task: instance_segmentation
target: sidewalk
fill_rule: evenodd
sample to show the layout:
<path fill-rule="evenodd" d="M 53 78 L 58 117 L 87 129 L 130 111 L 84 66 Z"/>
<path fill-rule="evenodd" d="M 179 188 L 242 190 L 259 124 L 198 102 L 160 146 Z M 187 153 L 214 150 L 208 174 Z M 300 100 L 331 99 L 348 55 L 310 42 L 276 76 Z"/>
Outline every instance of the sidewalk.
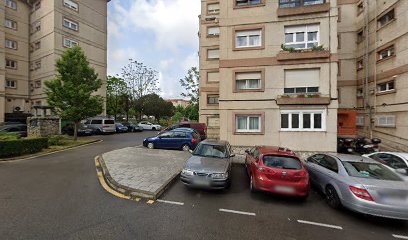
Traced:
<path fill-rule="evenodd" d="M 113 189 L 131 197 L 140 197 L 152 199 L 157 199 L 166 188 L 179 174 L 185 162 L 191 155 L 189 152 L 173 150 L 165 150 L 149 149 L 141 147 L 130 147 L 105 153 L 99 158 L 99 162 L 102 167 L 103 174 L 106 181 Z"/>

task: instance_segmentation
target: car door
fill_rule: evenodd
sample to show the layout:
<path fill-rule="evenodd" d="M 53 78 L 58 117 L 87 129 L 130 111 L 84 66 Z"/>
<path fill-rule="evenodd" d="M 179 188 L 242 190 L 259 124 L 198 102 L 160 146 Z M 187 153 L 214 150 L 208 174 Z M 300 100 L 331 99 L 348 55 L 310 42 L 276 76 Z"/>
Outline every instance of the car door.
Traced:
<path fill-rule="evenodd" d="M 166 132 L 164 133 L 159 135 L 158 138 L 157 143 L 155 145 L 159 148 L 165 148 L 167 149 L 172 148 L 174 147 L 174 143 L 172 146 L 172 140 L 173 142 L 172 136 L 173 138 L 173 132 Z"/>
<path fill-rule="evenodd" d="M 330 156 L 326 155 L 322 155 L 323 157 L 319 159 L 318 163 L 315 169 L 316 175 L 316 180 L 321 189 L 324 190 L 327 184 L 328 184 L 334 180 L 338 179 L 337 174 L 338 176 L 339 167 L 336 159 Z"/>
<path fill-rule="evenodd" d="M 180 149 L 184 144 L 188 143 L 188 135 L 184 132 L 174 132 L 172 136 L 172 140 L 169 144 L 171 145 L 171 148 Z"/>

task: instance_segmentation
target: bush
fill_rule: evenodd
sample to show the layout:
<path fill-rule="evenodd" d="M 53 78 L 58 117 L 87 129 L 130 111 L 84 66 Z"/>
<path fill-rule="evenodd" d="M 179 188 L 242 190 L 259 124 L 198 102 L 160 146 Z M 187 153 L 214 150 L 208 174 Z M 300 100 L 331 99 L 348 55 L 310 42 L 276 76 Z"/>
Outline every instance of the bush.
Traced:
<path fill-rule="evenodd" d="M 26 154 L 30 154 L 39 152 L 43 149 L 48 147 L 48 138 L 32 138 L 30 139 L 22 139 L 12 140 L 0 141 L 0 158 L 12 157 L 19 156 Z"/>
<path fill-rule="evenodd" d="M 64 136 L 60 135 L 53 135 L 55 136 L 50 136 L 48 139 L 48 145 L 50 146 L 54 146 L 63 145 L 63 141 L 65 138 Z"/>
<path fill-rule="evenodd" d="M 0 141 L 15 140 L 20 139 L 20 135 L 16 133 L 0 133 Z"/>

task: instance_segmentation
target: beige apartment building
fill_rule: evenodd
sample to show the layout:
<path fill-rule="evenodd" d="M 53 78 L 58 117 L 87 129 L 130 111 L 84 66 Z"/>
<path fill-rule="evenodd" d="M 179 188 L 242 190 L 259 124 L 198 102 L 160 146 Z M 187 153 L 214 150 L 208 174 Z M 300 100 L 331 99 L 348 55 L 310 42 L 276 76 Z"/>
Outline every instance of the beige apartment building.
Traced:
<path fill-rule="evenodd" d="M 79 1 L 69 0 L 4 0 L 0 6 L 0 43 L 0 71 L 0 122 L 18 120 L 25 117 L 33 112 L 33 105 L 48 105 L 44 91 L 44 82 L 53 79 L 56 73 L 55 62 L 60 57 L 64 50 L 75 45 L 81 46 L 92 66 L 96 71 L 101 79 L 106 83 L 107 65 L 107 0 L 83 0 Z M 98 94 L 106 96 L 106 87 L 102 87 Z"/>
<path fill-rule="evenodd" d="M 200 21 L 200 121 L 208 123 L 208 136 L 228 140 L 234 146 L 275 145 L 287 147 L 297 151 L 335 151 L 337 136 L 361 135 L 381 138 L 385 147 L 398 150 L 408 150 L 408 50 L 408 1 L 400 0 L 233 0 L 226 1 L 203 0 Z"/>

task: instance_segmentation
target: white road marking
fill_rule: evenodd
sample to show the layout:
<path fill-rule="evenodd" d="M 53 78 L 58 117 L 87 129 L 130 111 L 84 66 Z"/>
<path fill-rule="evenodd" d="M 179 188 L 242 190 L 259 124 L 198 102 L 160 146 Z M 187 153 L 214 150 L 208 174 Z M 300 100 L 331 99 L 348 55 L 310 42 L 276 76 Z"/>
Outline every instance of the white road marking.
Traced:
<path fill-rule="evenodd" d="M 300 223 L 314 225 L 324 227 L 336 229 L 342 230 L 343 228 L 341 226 L 337 226 L 333 225 L 320 223 L 308 221 L 300 220 L 296 220 Z"/>
<path fill-rule="evenodd" d="M 183 206 L 185 204 L 182 202 L 170 201 L 158 199 L 157 202 L 166 203 L 168 204 L 179 205 Z"/>
<path fill-rule="evenodd" d="M 223 212 L 232 213 L 244 215 L 255 216 L 257 215 L 255 213 L 247 212 L 233 210 L 225 209 L 219 209 L 220 212 Z"/>
<path fill-rule="evenodd" d="M 408 236 L 399 235 L 393 234 L 392 234 L 393 237 L 399 239 L 403 239 L 408 240 Z"/>

